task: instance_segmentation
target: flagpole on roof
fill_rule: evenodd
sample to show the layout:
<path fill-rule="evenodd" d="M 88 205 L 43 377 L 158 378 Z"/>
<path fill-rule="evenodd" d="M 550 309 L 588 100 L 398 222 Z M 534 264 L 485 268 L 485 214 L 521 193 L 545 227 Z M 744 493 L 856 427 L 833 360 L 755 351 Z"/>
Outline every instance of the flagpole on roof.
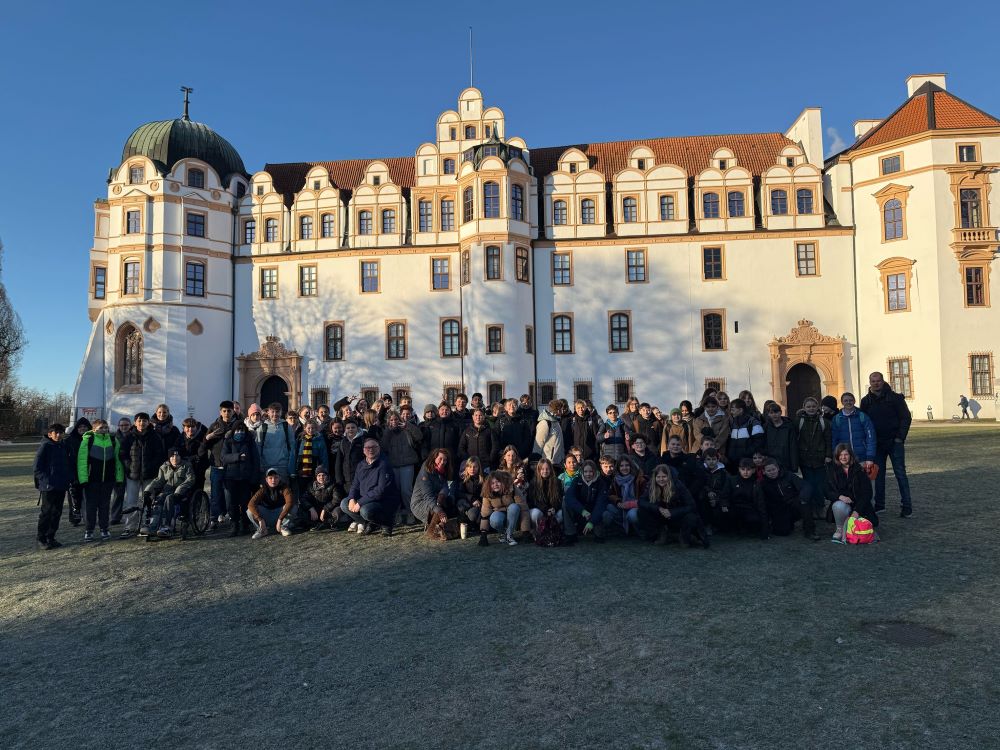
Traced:
<path fill-rule="evenodd" d="M 469 26 L 469 65 L 470 83 L 470 87 L 474 87 L 474 67 L 473 44 L 473 30 L 472 26 Z"/>

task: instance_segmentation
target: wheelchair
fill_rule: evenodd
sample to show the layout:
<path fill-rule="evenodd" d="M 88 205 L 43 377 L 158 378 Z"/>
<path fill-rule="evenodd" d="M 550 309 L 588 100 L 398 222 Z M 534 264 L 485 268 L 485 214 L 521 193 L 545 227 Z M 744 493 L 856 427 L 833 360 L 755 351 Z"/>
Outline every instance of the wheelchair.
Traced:
<path fill-rule="evenodd" d="M 211 520 L 209 495 L 203 490 L 195 489 L 189 494 L 174 498 L 173 517 L 170 523 L 172 533 L 170 537 L 160 537 L 151 526 L 146 541 L 160 541 L 178 536 L 185 541 L 190 533 L 196 536 L 204 536 Z M 147 492 L 143 498 L 142 521 L 139 527 L 146 526 L 152 519 L 157 506 L 162 502 L 162 495 L 154 498 Z"/>

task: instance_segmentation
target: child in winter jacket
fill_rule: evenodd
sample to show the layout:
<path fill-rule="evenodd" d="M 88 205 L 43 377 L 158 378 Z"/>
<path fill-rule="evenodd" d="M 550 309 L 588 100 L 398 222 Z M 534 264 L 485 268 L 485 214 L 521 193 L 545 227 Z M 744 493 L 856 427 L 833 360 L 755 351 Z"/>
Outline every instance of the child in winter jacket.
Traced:
<path fill-rule="evenodd" d="M 729 475 L 716 449 L 708 449 L 704 455 L 704 466 L 706 478 L 697 498 L 698 511 L 705 525 L 709 530 L 714 525 L 720 525 L 720 521 L 729 513 L 729 504 L 731 491 Z"/>
<path fill-rule="evenodd" d="M 730 508 L 726 518 L 720 519 L 720 528 L 727 531 L 741 532 L 745 530 L 751 530 L 759 534 L 761 539 L 768 539 L 770 531 L 766 505 L 757 475 L 757 470 L 751 459 L 741 459 L 737 474 L 731 479 Z"/>
<path fill-rule="evenodd" d="M 71 478 L 71 470 L 68 452 L 62 442 L 65 432 L 65 427 L 57 422 L 48 426 L 46 436 L 39 446 L 35 459 L 33 469 L 35 486 L 40 492 L 40 509 L 37 530 L 37 542 L 40 549 L 56 549 L 62 546 L 55 538 Z"/>
<path fill-rule="evenodd" d="M 523 487 L 515 488 L 510 473 L 498 471 L 490 474 L 484 484 L 483 491 L 482 518 L 480 526 L 480 546 L 486 546 L 488 542 L 486 536 L 490 527 L 499 532 L 499 541 L 513 546 L 517 544 L 514 535 L 520 523 L 521 531 L 530 531 L 529 510 Z"/>
<path fill-rule="evenodd" d="M 160 468 L 156 478 L 149 483 L 144 493 L 144 499 L 151 502 L 150 516 L 140 529 L 139 536 L 148 536 L 153 529 L 158 537 L 169 537 L 172 532 L 172 524 L 180 503 L 189 496 L 194 486 L 194 473 L 189 463 L 182 459 L 178 449 L 172 447 L 168 452 L 168 459 Z"/>
<path fill-rule="evenodd" d="M 101 537 L 102 541 L 110 540 L 110 507 L 111 499 L 116 483 L 124 481 L 124 468 L 118 455 L 120 446 L 115 436 L 111 434 L 108 423 L 102 419 L 94 419 L 93 429 L 84 434 L 78 451 L 76 470 L 79 483 L 83 487 L 86 522 L 85 542 L 93 541 L 95 527 L 99 517 Z"/>

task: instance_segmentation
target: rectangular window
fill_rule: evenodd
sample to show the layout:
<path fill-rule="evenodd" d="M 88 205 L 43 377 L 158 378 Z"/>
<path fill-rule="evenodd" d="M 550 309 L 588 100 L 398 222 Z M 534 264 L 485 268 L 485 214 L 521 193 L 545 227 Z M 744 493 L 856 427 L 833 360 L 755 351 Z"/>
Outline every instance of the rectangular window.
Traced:
<path fill-rule="evenodd" d="M 660 220 L 662 221 L 675 220 L 675 200 L 673 195 L 664 195 L 660 197 Z"/>
<path fill-rule="evenodd" d="M 126 214 L 127 219 L 126 224 L 126 232 L 129 234 L 134 234 L 141 233 L 142 229 L 141 216 L 141 210 L 129 210 Z"/>
<path fill-rule="evenodd" d="M 504 400 L 504 384 L 502 383 L 490 382 L 487 387 L 488 389 L 487 395 L 488 403 L 491 404 L 498 403 Z"/>
<path fill-rule="evenodd" d="M 798 276 L 818 276 L 817 253 L 815 243 L 796 243 L 796 267 Z"/>
<path fill-rule="evenodd" d="M 568 171 L 572 174 L 578 173 L 577 172 L 578 167 L 576 163 L 570 163 L 568 166 Z"/>
<path fill-rule="evenodd" d="M 567 213 L 566 202 L 562 200 L 556 200 L 553 204 L 553 225 L 565 225 L 567 222 Z"/>
<path fill-rule="evenodd" d="M 633 380 L 615 380 L 614 385 L 615 402 L 618 404 L 626 404 L 632 396 L 633 390 Z"/>
<path fill-rule="evenodd" d="M 278 223 L 276 219 L 270 218 L 265 221 L 265 242 L 276 242 L 278 235 Z"/>
<path fill-rule="evenodd" d="M 327 323 L 325 327 L 325 359 L 329 361 L 339 361 L 344 359 L 344 322 L 335 322 L 333 323 Z"/>
<path fill-rule="evenodd" d="M 545 405 L 556 399 L 556 385 L 552 382 L 538 382 L 538 392 L 542 404 Z"/>
<path fill-rule="evenodd" d="M 631 197 L 627 197 L 623 199 L 623 221 L 627 223 L 632 223 L 637 222 L 637 202 L 635 198 Z"/>
<path fill-rule="evenodd" d="M 205 188 L 205 172 L 199 169 L 189 169 L 187 173 L 188 181 L 188 186 L 195 188 Z"/>
<path fill-rule="evenodd" d="M 472 221 L 474 213 L 474 196 L 472 187 L 468 187 L 463 192 L 463 224 Z"/>
<path fill-rule="evenodd" d="M 702 311 L 702 321 L 703 349 L 707 351 L 721 350 L 725 350 L 725 325 L 724 314 L 720 311 Z"/>
<path fill-rule="evenodd" d="M 106 267 L 102 266 L 94 266 L 94 299 L 106 299 Z"/>
<path fill-rule="evenodd" d="M 969 144 L 970 145 L 958 145 L 958 158 L 959 162 L 977 162 L 978 160 L 977 146 Z"/>
<path fill-rule="evenodd" d="M 584 224 L 596 224 L 596 212 L 594 199 L 583 199 L 581 202 L 581 222 Z"/>
<path fill-rule="evenodd" d="M 186 215 L 186 233 L 188 236 L 201 237 L 205 237 L 205 215 L 188 211 Z"/>
<path fill-rule="evenodd" d="M 900 311 L 908 309 L 906 273 L 899 273 L 897 274 L 888 274 L 886 277 L 887 309 L 890 311 Z"/>
<path fill-rule="evenodd" d="M 970 355 L 971 387 L 971 392 L 973 396 L 985 397 L 993 397 L 992 353 L 976 354 Z"/>
<path fill-rule="evenodd" d="M 532 326 L 526 326 L 525 331 L 525 352 L 529 354 L 534 354 L 534 332 Z"/>
<path fill-rule="evenodd" d="M 441 201 L 440 207 L 441 209 L 441 231 L 454 231 L 454 201 L 449 199 Z"/>
<path fill-rule="evenodd" d="M 582 400 L 586 401 L 592 398 L 592 381 L 576 381 L 574 384 L 574 400 Z"/>
<path fill-rule="evenodd" d="M 386 325 L 387 349 L 386 357 L 389 359 L 405 359 L 407 355 L 406 334 L 406 323 L 401 321 L 389 321 Z"/>
<path fill-rule="evenodd" d="M 702 247 L 703 259 L 703 280 L 724 280 L 724 273 L 723 249 L 720 247 Z"/>
<path fill-rule="evenodd" d="M 888 156 L 881 159 L 881 171 L 882 175 L 892 174 L 901 171 L 901 156 L 897 154 L 897 155 Z"/>
<path fill-rule="evenodd" d="M 300 234 L 300 239 L 305 240 L 312 239 L 313 225 L 313 220 L 311 216 L 301 216 L 299 219 Z"/>
<path fill-rule="evenodd" d="M 521 247 L 517 247 L 515 252 L 516 272 L 516 280 L 522 282 L 530 283 L 530 275 L 529 254 L 527 248 Z"/>
<path fill-rule="evenodd" d="M 552 285 L 572 285 L 572 269 L 570 252 L 553 252 L 552 256 Z"/>
<path fill-rule="evenodd" d="M 379 261 L 361 261 L 360 267 L 361 269 L 361 293 L 372 293 L 379 292 Z"/>
<path fill-rule="evenodd" d="M 256 224 L 255 220 L 247 220 L 244 224 L 244 244 L 253 244 L 255 241 L 255 234 Z"/>
<path fill-rule="evenodd" d="M 487 326 L 487 353 L 503 353 L 503 327 L 498 325 Z"/>
<path fill-rule="evenodd" d="M 201 263 L 191 262 L 185 263 L 185 294 L 191 296 L 205 297 L 205 265 Z"/>
<path fill-rule="evenodd" d="M 418 226 L 420 232 L 428 232 L 432 231 L 432 214 L 433 216 L 432 203 L 430 200 L 420 200 L 418 203 Z"/>
<path fill-rule="evenodd" d="M 447 258 L 431 258 L 432 288 L 434 290 L 446 290 L 450 289 L 450 260 Z"/>
<path fill-rule="evenodd" d="M 487 280 L 498 280 L 502 278 L 502 263 L 501 248 L 497 246 L 488 246 L 485 251 L 485 271 Z"/>
<path fill-rule="evenodd" d="M 913 398 L 912 384 L 910 370 L 910 358 L 893 358 L 888 360 L 888 367 L 890 378 L 890 385 L 893 391 L 902 395 L 907 399 Z"/>
<path fill-rule="evenodd" d="M 145 182 L 144 175 L 144 167 L 140 166 L 132 166 L 129 170 L 129 184 L 140 184 Z"/>
<path fill-rule="evenodd" d="M 967 266 L 964 271 L 965 283 L 966 306 L 985 306 L 986 302 L 984 278 L 984 268 L 980 266 Z"/>
<path fill-rule="evenodd" d="M 140 261 L 128 261 L 124 263 L 124 295 L 134 295 L 139 293 L 140 289 Z"/>
<path fill-rule="evenodd" d="M 278 297 L 278 268 L 262 268 L 260 271 L 260 297 L 263 299 L 273 299 Z"/>
<path fill-rule="evenodd" d="M 328 213 L 322 215 L 321 222 L 321 234 L 323 238 L 333 238 L 335 227 L 333 214 Z"/>
<path fill-rule="evenodd" d="M 300 266 L 299 271 L 299 292 L 300 296 L 317 296 L 318 292 L 318 271 L 316 266 Z"/>
<path fill-rule="evenodd" d="M 627 250 L 627 283 L 640 283 L 646 281 L 646 261 L 645 250 L 641 249 Z"/>
<path fill-rule="evenodd" d="M 523 187 L 520 185 L 512 185 L 511 190 L 511 219 L 519 221 L 523 221 L 524 217 Z"/>
<path fill-rule="evenodd" d="M 388 234 L 395 233 L 396 229 L 396 213 L 394 209 L 386 209 L 382 211 L 382 234 Z"/>
<path fill-rule="evenodd" d="M 366 386 L 360 389 L 362 398 L 369 404 L 373 404 L 379 397 L 381 390 L 378 386 Z"/>
<path fill-rule="evenodd" d="M 321 406 L 329 406 L 329 391 L 325 389 L 313 389 L 311 397 L 311 405 L 317 409 Z"/>
<path fill-rule="evenodd" d="M 461 254 L 461 284 L 464 285 L 469 284 L 471 279 L 471 267 L 470 250 L 464 250 Z"/>
<path fill-rule="evenodd" d="M 358 226 L 360 235 L 371 235 L 373 231 L 372 211 L 364 210 L 359 212 L 359 219 Z"/>
<path fill-rule="evenodd" d="M 745 213 L 744 193 L 740 191 L 730 191 L 728 194 L 728 213 L 729 217 L 734 218 L 743 217 Z"/>

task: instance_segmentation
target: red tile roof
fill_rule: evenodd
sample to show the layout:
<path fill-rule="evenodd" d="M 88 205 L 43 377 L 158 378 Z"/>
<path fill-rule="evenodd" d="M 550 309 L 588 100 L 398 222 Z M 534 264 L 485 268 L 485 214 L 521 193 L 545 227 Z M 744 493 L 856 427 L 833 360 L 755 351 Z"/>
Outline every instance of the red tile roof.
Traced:
<path fill-rule="evenodd" d="M 926 131 L 998 126 L 1000 121 L 932 83 L 925 83 L 893 113 L 846 150 L 848 151 L 881 145 Z"/>
<path fill-rule="evenodd" d="M 264 168 L 272 177 L 275 190 L 285 196 L 287 201 L 304 187 L 307 173 L 315 166 L 322 166 L 328 171 L 332 183 L 339 189 L 352 191 L 362 183 L 366 169 L 372 162 L 381 161 L 387 165 L 391 181 L 402 187 L 412 187 L 415 183 L 415 157 L 393 157 L 381 159 L 355 159 L 336 161 L 330 161 L 266 164 Z"/>
<path fill-rule="evenodd" d="M 568 149 L 577 148 L 589 157 L 592 168 L 602 172 L 610 182 L 614 175 L 628 166 L 630 153 L 636 146 L 646 146 L 654 153 L 656 164 L 674 164 L 685 169 L 689 176 L 694 176 L 710 166 L 712 154 L 718 149 L 724 147 L 733 150 L 740 165 L 757 175 L 776 163 L 781 149 L 795 143 L 780 133 L 756 133 L 749 134 L 690 136 L 618 141 L 531 149 L 530 155 L 535 174 L 539 179 L 556 170 L 559 157 Z"/>

